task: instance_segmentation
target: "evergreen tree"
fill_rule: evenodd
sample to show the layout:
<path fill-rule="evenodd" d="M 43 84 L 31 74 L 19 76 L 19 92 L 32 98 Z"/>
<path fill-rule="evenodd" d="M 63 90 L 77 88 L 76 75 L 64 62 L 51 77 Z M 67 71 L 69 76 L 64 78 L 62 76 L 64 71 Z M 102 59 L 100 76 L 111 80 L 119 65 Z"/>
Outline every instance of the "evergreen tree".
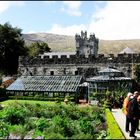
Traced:
<path fill-rule="evenodd" d="M 14 28 L 8 23 L 6 23 L 3 25 L 0 24 L 0 68 L 2 71 L 3 69 L 5 74 L 15 74 L 17 73 L 18 65 L 18 60 L 19 56 L 25 54 L 26 51 L 24 47 L 24 41 L 22 37 L 21 31 L 23 31 L 19 28 L 15 27 Z"/>

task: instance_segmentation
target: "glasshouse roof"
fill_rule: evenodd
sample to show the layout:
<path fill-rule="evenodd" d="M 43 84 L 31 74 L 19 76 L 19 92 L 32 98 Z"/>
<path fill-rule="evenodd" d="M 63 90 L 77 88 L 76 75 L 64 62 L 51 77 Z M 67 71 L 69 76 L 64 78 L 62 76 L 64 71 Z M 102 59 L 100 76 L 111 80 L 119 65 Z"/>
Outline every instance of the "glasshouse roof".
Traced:
<path fill-rule="evenodd" d="M 109 72 L 118 73 L 122 72 L 116 69 L 110 68 L 109 67 L 104 69 L 98 72 L 101 73 L 111 73 Z"/>
<path fill-rule="evenodd" d="M 103 81 L 101 82 L 105 81 L 109 81 L 107 80 L 114 81 L 122 81 L 127 80 L 125 81 L 133 80 L 131 78 L 127 77 L 114 77 L 104 76 L 100 75 L 102 76 L 96 76 L 89 78 L 86 79 L 86 81 L 100 82 Z"/>
<path fill-rule="evenodd" d="M 56 92 L 76 92 L 78 88 L 79 84 L 81 84 L 82 78 L 82 76 L 21 76 L 13 83 L 7 88 L 7 90 L 12 91 L 39 91 Z"/>

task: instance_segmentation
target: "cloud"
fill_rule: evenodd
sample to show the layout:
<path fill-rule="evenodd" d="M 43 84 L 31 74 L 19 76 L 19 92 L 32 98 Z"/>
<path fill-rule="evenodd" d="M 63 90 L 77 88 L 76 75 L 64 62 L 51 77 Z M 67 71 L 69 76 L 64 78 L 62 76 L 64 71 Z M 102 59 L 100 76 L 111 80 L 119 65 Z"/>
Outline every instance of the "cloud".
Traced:
<path fill-rule="evenodd" d="M 43 3 L 51 5 L 49 4 L 53 4 L 57 2 L 55 1 L 43 1 Z"/>
<path fill-rule="evenodd" d="M 73 36 L 77 33 L 80 33 L 82 29 L 83 30 L 86 30 L 86 26 L 82 24 L 80 25 L 75 25 L 64 27 L 61 26 L 57 24 L 54 24 L 51 30 L 47 31 L 49 33 L 57 34 L 55 33 L 63 35 L 69 35 Z"/>
<path fill-rule="evenodd" d="M 31 30 L 27 33 L 30 34 L 37 33 L 35 32 L 37 31 Z"/>
<path fill-rule="evenodd" d="M 94 31 L 96 35 L 97 36 L 101 39 L 135 39 L 140 38 L 140 7 L 140 2 L 138 1 L 109 1 L 104 8 L 97 10 L 92 16 L 92 20 L 89 25 L 88 31 Z"/>
<path fill-rule="evenodd" d="M 87 30 L 88 35 L 91 33 L 95 33 L 96 36 L 100 39 L 110 40 L 129 39 L 140 39 L 140 2 L 138 1 L 110 1 L 103 4 L 102 2 L 97 3 L 96 8 L 96 9 L 91 16 L 91 18 L 89 18 L 88 25 L 80 24 L 79 25 L 75 23 L 75 24 L 67 26 L 58 25 L 57 23 L 53 24 L 52 28 L 46 32 L 57 34 L 66 35 L 70 35 L 74 36 L 76 33 L 80 33 L 82 29 L 83 30 Z M 66 9 L 77 9 L 78 12 L 81 2 L 78 1 L 78 4 L 74 4 L 73 1 L 63 1 L 63 4 L 67 5 L 69 8 Z M 70 10 L 73 11 L 75 10 Z"/>
<path fill-rule="evenodd" d="M 0 1 L 0 15 L 2 13 L 12 6 L 23 6 L 24 4 L 24 2 L 22 1 Z"/>
<path fill-rule="evenodd" d="M 81 16 L 82 14 L 80 10 L 79 10 L 82 3 L 81 1 L 63 1 L 63 8 L 62 6 L 61 11 L 66 13 L 72 16 Z"/>
<path fill-rule="evenodd" d="M 89 34 L 94 32 L 96 36 L 100 39 L 112 40 L 127 39 L 140 39 L 140 2 L 138 1 L 110 1 L 105 3 L 107 4 L 104 7 L 102 3 L 103 2 L 101 2 L 96 5 L 96 9 L 92 16 L 91 17 L 90 21 L 87 22 L 90 24 L 86 25 L 82 25 L 84 24 L 78 25 L 73 25 L 65 27 L 63 27 L 60 25 L 55 24 L 49 32 L 62 34 L 75 35 L 75 34 L 80 32 L 80 30 L 86 30 L 87 28 L 88 34 Z M 70 4 L 69 2 L 69 7 L 80 7 L 77 5 L 78 6 L 72 4 L 73 2 Z M 100 3 L 103 6 L 101 7 L 100 8 Z M 64 2 L 68 4 L 68 1 Z M 73 11 L 75 10 L 70 10 Z"/>

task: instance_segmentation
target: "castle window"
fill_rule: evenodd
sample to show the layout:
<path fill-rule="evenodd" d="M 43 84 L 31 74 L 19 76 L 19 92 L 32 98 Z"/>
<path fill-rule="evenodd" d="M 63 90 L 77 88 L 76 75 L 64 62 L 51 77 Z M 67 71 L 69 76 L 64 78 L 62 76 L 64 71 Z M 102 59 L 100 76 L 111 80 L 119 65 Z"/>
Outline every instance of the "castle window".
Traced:
<path fill-rule="evenodd" d="M 64 72 L 63 70 L 64 75 L 66 75 L 66 68 L 64 68 Z"/>
<path fill-rule="evenodd" d="M 79 55 L 79 49 L 77 52 L 77 55 Z"/>
<path fill-rule="evenodd" d="M 78 75 L 78 71 L 75 71 L 75 75 Z"/>
<path fill-rule="evenodd" d="M 50 75 L 54 75 L 54 71 L 50 71 Z"/>
<path fill-rule="evenodd" d="M 44 68 L 43 71 L 44 75 L 46 72 L 46 68 Z"/>

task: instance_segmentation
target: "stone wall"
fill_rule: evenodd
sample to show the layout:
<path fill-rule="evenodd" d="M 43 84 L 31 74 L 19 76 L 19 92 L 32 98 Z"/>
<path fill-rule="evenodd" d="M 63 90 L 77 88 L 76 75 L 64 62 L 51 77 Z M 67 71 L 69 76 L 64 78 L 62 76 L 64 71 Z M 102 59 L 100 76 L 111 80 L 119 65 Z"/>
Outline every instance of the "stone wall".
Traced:
<path fill-rule="evenodd" d="M 94 55 L 90 55 L 89 58 L 86 58 L 86 57 L 82 55 L 80 56 L 74 55 L 70 55 L 70 57 L 67 57 L 67 55 L 61 55 L 61 56 L 59 59 L 57 55 L 52 56 L 52 58 L 49 57 L 51 56 L 47 56 L 47 55 L 42 58 L 40 57 L 42 56 L 34 57 L 36 58 L 20 57 L 19 60 L 19 66 L 42 66 L 50 64 L 92 64 L 105 63 L 109 63 L 111 60 L 111 63 L 140 63 L 140 54 L 119 54 L 116 56 L 112 55 L 114 54 L 109 54 L 109 56 L 104 56 L 104 54 L 99 54 L 97 58 L 94 57 Z M 111 56 L 112 60 L 109 59 Z"/>
<path fill-rule="evenodd" d="M 140 63 L 140 54 L 118 54 L 118 56 L 113 56 L 115 55 L 111 54 L 108 56 L 104 56 L 103 54 L 99 54 L 97 58 L 93 57 L 95 56 L 91 54 L 89 58 L 85 58 L 84 56 L 79 56 L 79 57 L 75 55 L 71 55 L 69 59 L 66 55 L 62 55 L 59 59 L 58 56 L 54 56 L 51 58 L 48 56 L 44 56 L 46 57 L 42 58 L 39 56 L 35 58 L 20 57 L 19 62 L 19 73 L 24 75 L 25 74 L 26 75 L 27 73 L 31 75 L 78 75 L 76 74 L 82 75 L 85 77 L 89 77 L 97 75 L 99 70 L 101 70 L 109 66 L 116 68 L 121 71 L 125 74 L 125 76 L 131 77 L 132 75 L 132 64 L 139 63 Z M 109 59 L 111 56 L 112 60 Z"/>

